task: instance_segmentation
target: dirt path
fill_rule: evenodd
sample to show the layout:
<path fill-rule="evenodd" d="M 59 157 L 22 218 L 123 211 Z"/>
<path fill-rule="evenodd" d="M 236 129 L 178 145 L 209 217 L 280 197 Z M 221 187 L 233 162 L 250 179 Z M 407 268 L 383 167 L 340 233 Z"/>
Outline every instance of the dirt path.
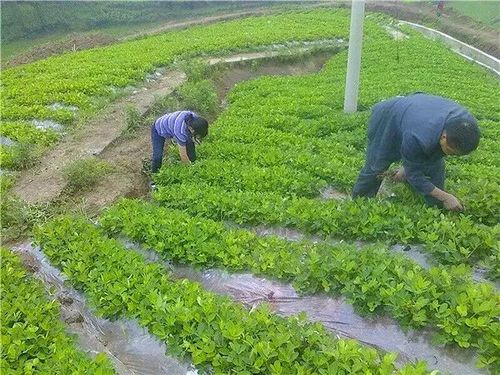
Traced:
<path fill-rule="evenodd" d="M 28 203 L 37 203 L 53 201 L 61 194 L 66 184 L 62 172 L 65 167 L 76 160 L 94 155 L 99 155 L 116 139 L 120 136 L 127 126 L 127 109 L 131 106 L 135 108 L 142 114 L 154 103 L 156 97 L 164 96 L 171 92 L 183 82 L 185 78 L 184 72 L 172 71 L 164 75 L 159 79 L 137 90 L 136 94 L 118 100 L 107 107 L 91 121 L 73 134 L 67 136 L 53 149 L 48 152 L 36 167 L 23 172 L 11 191 Z"/>

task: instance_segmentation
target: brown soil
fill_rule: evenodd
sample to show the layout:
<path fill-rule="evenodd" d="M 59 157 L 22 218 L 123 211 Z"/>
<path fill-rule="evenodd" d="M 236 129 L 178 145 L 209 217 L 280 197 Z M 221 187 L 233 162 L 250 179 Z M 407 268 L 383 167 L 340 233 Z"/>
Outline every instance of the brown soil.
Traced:
<path fill-rule="evenodd" d="M 100 33 L 93 33 L 85 34 L 71 33 L 68 37 L 61 41 L 45 43 L 32 48 L 27 51 L 17 55 L 8 61 L 2 64 L 2 69 L 10 68 L 19 65 L 31 63 L 38 60 L 72 51 L 83 50 L 115 43 L 119 41 L 119 39 Z"/>

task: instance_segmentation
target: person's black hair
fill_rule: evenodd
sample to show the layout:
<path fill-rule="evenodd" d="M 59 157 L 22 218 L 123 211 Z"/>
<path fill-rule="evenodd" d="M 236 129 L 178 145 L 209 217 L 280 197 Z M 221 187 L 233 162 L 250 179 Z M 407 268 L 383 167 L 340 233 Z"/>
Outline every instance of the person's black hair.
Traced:
<path fill-rule="evenodd" d="M 480 136 L 480 132 L 476 120 L 472 118 L 468 120 L 460 119 L 453 120 L 445 124 L 446 137 L 448 145 L 457 151 L 461 155 L 466 155 L 473 151 L 478 147 Z"/>
<path fill-rule="evenodd" d="M 208 121 L 202 117 L 195 116 L 191 116 L 186 119 L 186 124 L 191 127 L 194 131 L 194 135 L 196 135 L 200 137 L 200 138 L 204 138 L 208 133 Z"/>

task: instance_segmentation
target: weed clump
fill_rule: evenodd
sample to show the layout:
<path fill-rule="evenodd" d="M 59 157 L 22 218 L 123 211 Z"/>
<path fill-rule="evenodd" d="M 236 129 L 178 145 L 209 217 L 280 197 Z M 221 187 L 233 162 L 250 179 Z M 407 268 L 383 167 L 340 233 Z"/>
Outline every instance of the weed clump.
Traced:
<path fill-rule="evenodd" d="M 67 166 L 64 170 L 64 176 L 67 182 L 67 189 L 69 193 L 90 188 L 98 182 L 101 177 L 111 172 L 112 168 L 110 164 L 91 156 L 90 158 L 78 160 Z"/>

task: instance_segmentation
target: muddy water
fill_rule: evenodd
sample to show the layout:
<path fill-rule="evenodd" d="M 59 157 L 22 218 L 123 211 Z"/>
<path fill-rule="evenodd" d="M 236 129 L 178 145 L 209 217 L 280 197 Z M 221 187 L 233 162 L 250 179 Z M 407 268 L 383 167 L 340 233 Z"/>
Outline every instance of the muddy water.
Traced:
<path fill-rule="evenodd" d="M 262 303 L 268 303 L 277 314 L 284 316 L 290 316 L 305 312 L 310 321 L 320 322 L 333 334 L 338 337 L 352 338 L 372 347 L 386 351 L 399 353 L 398 364 L 420 360 L 425 360 L 430 368 L 439 370 L 446 374 L 487 374 L 477 369 L 474 364 L 475 360 L 473 352 L 461 349 L 441 348 L 431 343 L 432 332 L 425 331 L 413 332 L 415 331 L 404 332 L 400 327 L 397 322 L 387 317 L 379 318 L 364 318 L 357 314 L 350 305 L 342 299 L 335 299 L 324 295 L 308 296 L 299 296 L 292 286 L 258 277 L 246 273 L 232 274 L 217 269 L 197 270 L 187 266 L 174 265 L 168 262 L 162 261 L 157 253 L 145 249 L 129 241 L 122 239 L 126 247 L 143 255 L 150 261 L 164 264 L 171 272 L 174 277 L 197 281 L 210 291 L 227 296 L 252 308 Z"/>
<path fill-rule="evenodd" d="M 132 374 L 151 375 L 165 374 L 172 375 L 197 375 L 196 370 L 189 364 L 170 357 L 165 354 L 167 349 L 165 345 L 157 340 L 135 321 L 123 319 L 112 321 L 96 317 L 86 306 L 85 298 L 75 290 L 64 283 L 64 277 L 57 268 L 52 267 L 41 251 L 27 243 L 12 249 L 23 258 L 23 264 L 32 272 L 35 277 L 43 282 L 47 289 L 61 302 L 61 317 L 70 333 L 77 335 L 79 348 L 93 356 L 101 352 L 106 353 L 112 362 L 118 374 L 130 375 Z"/>

